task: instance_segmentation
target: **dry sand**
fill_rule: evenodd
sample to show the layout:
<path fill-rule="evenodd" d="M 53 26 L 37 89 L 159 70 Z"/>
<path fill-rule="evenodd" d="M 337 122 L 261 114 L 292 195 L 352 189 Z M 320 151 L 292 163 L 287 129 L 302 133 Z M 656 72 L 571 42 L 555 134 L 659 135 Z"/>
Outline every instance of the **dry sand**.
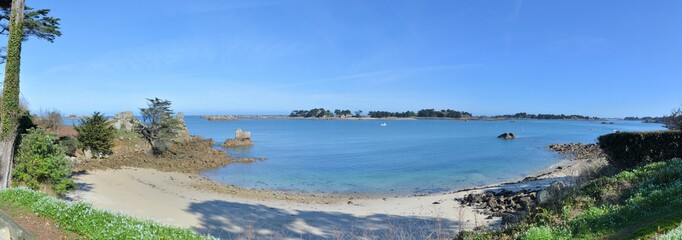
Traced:
<path fill-rule="evenodd" d="M 168 172 L 139 168 L 128 168 L 92 171 L 74 177 L 81 190 L 70 193 L 69 198 L 90 203 L 96 207 L 176 226 L 192 228 L 201 233 L 210 234 L 219 238 L 237 239 L 288 238 L 355 238 L 365 236 L 372 238 L 401 238 L 406 239 L 451 236 L 461 229 L 472 229 L 478 226 L 494 226 L 500 222 L 498 218 L 490 219 L 469 207 L 462 206 L 454 199 L 463 197 L 468 194 L 493 189 L 535 189 L 544 187 L 556 180 L 568 181 L 571 176 L 577 175 L 582 167 L 590 163 L 586 160 L 566 160 L 552 166 L 550 170 L 534 175 L 541 176 L 537 180 L 503 184 L 484 188 L 427 196 L 385 197 L 311 195 L 242 189 L 217 183 L 195 174 Z"/>

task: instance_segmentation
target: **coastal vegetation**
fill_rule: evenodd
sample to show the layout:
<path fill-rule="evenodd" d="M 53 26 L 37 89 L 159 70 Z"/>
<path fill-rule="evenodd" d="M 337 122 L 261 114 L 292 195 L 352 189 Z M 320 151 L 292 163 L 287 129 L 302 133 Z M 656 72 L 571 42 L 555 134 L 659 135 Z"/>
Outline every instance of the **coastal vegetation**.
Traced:
<path fill-rule="evenodd" d="M 180 127 L 177 119 L 172 116 L 173 112 L 170 107 L 171 103 L 170 101 L 157 98 L 153 99 L 148 99 L 148 107 L 139 109 L 143 119 L 142 123 L 136 127 L 136 131 L 140 133 L 148 142 L 152 147 L 152 151 L 155 155 L 159 155 L 165 152 L 171 143 L 170 141 L 177 136 L 177 133 Z"/>
<path fill-rule="evenodd" d="M 672 110 L 671 115 L 667 116 L 662 119 L 662 123 L 664 123 L 665 127 L 671 130 L 682 130 L 682 111 L 681 107 L 676 109 Z"/>
<path fill-rule="evenodd" d="M 109 120 L 99 112 L 94 112 L 91 117 L 81 118 L 79 126 L 74 127 L 78 134 L 77 139 L 78 141 L 84 149 L 88 150 L 99 156 L 111 153 L 111 149 L 113 145 L 113 141 L 116 131 L 107 120 Z"/>
<path fill-rule="evenodd" d="M 676 157 L 682 157 L 682 131 L 673 131 L 641 132 L 620 132 L 603 135 L 598 138 L 599 145 L 604 152 L 608 155 L 608 159 L 612 165 L 624 169 L 635 167 L 639 165 L 662 161 L 666 161 Z"/>
<path fill-rule="evenodd" d="M 65 148 L 56 143 L 58 139 L 53 133 L 41 128 L 33 128 L 21 137 L 21 143 L 18 148 L 13 174 L 13 185 L 24 185 L 34 189 L 40 189 L 43 185 L 52 190 L 58 194 L 62 194 L 76 186 L 71 179 L 71 163 L 66 157 L 65 152 Z"/>

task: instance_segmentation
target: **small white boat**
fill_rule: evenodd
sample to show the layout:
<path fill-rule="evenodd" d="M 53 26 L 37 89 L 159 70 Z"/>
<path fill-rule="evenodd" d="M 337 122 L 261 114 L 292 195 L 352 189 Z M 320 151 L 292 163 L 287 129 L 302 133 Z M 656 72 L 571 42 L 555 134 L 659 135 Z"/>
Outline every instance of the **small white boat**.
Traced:
<path fill-rule="evenodd" d="M 387 123 L 383 122 L 385 123 L 381 123 L 380 126 L 383 127 L 387 127 Z"/>

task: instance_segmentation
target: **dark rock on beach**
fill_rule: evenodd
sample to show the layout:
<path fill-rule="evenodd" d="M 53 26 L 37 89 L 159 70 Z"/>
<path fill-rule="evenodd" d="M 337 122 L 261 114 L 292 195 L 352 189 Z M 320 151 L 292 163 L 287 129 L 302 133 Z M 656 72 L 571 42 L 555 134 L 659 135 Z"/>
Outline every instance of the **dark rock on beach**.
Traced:
<path fill-rule="evenodd" d="M 476 194 L 470 194 L 462 199 L 457 199 L 461 204 L 472 207 L 484 210 L 487 215 L 494 217 L 503 217 L 503 223 L 507 222 L 508 223 L 515 222 L 524 217 L 526 213 L 532 209 L 532 207 L 536 205 L 535 202 L 538 190 L 532 191 L 526 189 L 516 192 L 505 190 L 496 192 L 492 191 Z"/>

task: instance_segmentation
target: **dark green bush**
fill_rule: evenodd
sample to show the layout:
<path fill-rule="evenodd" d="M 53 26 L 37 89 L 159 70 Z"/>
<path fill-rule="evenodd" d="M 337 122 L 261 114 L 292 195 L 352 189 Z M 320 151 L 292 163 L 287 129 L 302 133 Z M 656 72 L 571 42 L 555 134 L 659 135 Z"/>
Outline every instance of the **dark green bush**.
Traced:
<path fill-rule="evenodd" d="M 87 117 L 80 120 L 80 125 L 75 128 L 78 133 L 78 140 L 84 149 L 89 149 L 97 155 L 106 154 L 110 153 L 113 145 L 113 140 L 117 131 L 107 121 L 108 119 L 98 112 L 95 112 L 92 117 Z"/>
<path fill-rule="evenodd" d="M 628 169 L 643 164 L 669 160 L 673 158 L 682 157 L 682 131 L 657 131 L 655 132 L 622 132 L 603 135 L 598 138 L 598 143 L 608 158 L 608 161 L 615 166 L 624 169 Z"/>
<path fill-rule="evenodd" d="M 17 151 L 14 170 L 12 173 L 15 184 L 23 184 L 31 188 L 36 189 L 40 188 L 40 184 L 45 184 L 51 187 L 56 193 L 61 194 L 75 186 L 71 178 L 71 162 L 65 157 L 64 148 L 56 143 L 58 138 L 53 134 L 41 128 L 33 128 L 23 135 L 22 139 Z"/>
<path fill-rule="evenodd" d="M 65 148 L 65 153 L 70 156 L 75 156 L 75 154 L 76 150 L 80 148 L 80 144 L 78 140 L 74 137 L 70 136 L 65 136 L 60 138 L 58 142 L 61 146 Z"/>

